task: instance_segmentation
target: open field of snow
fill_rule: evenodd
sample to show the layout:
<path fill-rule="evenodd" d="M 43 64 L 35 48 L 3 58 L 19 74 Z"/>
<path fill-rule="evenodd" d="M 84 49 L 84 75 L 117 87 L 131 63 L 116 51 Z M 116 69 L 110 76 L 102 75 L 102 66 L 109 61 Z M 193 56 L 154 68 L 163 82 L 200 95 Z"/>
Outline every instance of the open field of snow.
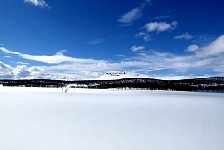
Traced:
<path fill-rule="evenodd" d="M 224 94 L 177 92 L 153 91 L 133 91 L 99 90 L 76 89 L 74 94 L 71 88 L 70 93 L 63 93 L 61 89 L 31 88 L 10 88 L 0 87 L 0 150 L 223 150 L 224 146 Z"/>

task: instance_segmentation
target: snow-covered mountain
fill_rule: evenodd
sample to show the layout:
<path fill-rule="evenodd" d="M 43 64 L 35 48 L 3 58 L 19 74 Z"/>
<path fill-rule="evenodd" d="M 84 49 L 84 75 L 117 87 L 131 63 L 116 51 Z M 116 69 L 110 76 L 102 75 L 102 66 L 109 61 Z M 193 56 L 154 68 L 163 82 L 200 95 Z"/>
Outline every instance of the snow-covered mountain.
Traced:
<path fill-rule="evenodd" d="M 111 72 L 107 72 L 100 77 L 95 80 L 114 80 L 118 79 L 131 78 L 149 78 L 149 76 L 135 73 L 131 72 L 119 71 L 109 71 Z"/>

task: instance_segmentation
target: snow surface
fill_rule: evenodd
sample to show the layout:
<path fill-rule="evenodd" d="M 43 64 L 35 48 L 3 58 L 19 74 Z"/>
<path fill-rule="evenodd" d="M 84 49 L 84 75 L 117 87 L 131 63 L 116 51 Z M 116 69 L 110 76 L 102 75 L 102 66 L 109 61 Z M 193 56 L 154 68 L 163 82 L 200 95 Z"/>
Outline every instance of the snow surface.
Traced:
<path fill-rule="evenodd" d="M 77 89 L 68 93 L 63 93 L 61 89 L 31 88 L 10 88 L 0 87 L 0 150 L 223 150 L 224 146 L 224 94 L 204 93 L 179 92 L 159 91 L 145 91 L 99 90 Z"/>

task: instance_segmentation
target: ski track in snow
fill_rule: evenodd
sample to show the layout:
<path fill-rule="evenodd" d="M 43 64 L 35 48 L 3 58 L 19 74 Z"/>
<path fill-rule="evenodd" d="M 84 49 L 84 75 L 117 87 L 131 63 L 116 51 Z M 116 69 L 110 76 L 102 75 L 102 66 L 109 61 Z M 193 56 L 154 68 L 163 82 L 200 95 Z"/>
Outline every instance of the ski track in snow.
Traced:
<path fill-rule="evenodd" d="M 75 94 L 72 88 L 69 93 L 63 93 L 61 89 L 31 88 L 10 88 L 2 87 L 0 90 L 0 150 L 223 150 L 224 146 L 224 94 L 159 91 L 141 91 L 133 90 L 129 91 L 115 90 L 99 90 L 75 89 Z"/>

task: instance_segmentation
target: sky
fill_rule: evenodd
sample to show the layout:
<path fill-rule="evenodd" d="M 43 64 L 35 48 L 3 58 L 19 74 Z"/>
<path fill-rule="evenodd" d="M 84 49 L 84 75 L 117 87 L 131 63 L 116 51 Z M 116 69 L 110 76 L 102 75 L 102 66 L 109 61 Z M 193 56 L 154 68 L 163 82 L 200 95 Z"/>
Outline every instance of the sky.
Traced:
<path fill-rule="evenodd" d="M 94 79 L 109 71 L 125 71 L 157 78 L 162 77 L 195 77 L 224 76 L 224 2 L 221 0 L 190 0 L 186 1 L 174 0 L 108 0 L 106 1 L 98 0 L 2 0 L 0 2 L 0 79 L 31 79 L 36 78 L 43 79 L 64 79 L 68 80 L 79 79 Z"/>

